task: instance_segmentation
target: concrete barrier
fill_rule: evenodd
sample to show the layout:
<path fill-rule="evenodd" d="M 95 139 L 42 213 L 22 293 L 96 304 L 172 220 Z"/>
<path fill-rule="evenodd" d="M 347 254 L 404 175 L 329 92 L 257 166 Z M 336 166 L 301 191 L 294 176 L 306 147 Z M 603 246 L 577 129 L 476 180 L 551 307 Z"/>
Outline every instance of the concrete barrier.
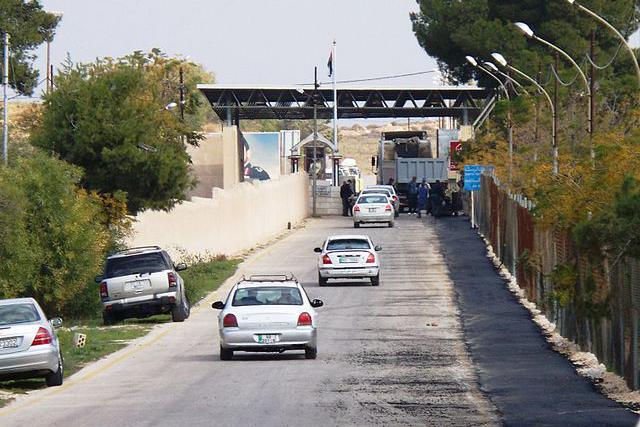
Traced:
<path fill-rule="evenodd" d="M 294 225 L 308 217 L 308 176 L 302 172 L 296 174 L 283 176 L 276 180 L 239 184 L 230 189 L 213 188 L 213 198 L 205 198 L 193 197 L 191 201 L 182 203 L 169 212 L 149 211 L 139 214 L 133 226 L 133 233 L 128 242 L 130 246 L 158 245 L 168 250 L 172 256 L 177 256 L 184 252 L 191 255 L 208 253 L 215 254 L 236 255 L 273 238 L 286 229 L 289 222 Z"/>

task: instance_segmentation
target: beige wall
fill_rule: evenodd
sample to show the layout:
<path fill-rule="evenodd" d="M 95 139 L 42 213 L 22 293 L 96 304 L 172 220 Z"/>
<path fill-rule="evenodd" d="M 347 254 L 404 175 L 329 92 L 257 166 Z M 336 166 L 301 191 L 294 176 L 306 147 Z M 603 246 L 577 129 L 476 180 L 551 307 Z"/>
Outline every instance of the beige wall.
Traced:
<path fill-rule="evenodd" d="M 211 197 L 213 187 L 223 187 L 223 133 L 208 133 L 200 143 L 198 147 L 189 146 L 187 151 L 191 158 L 192 164 L 192 169 L 197 179 L 197 185 L 189 194 L 190 197 Z"/>
<path fill-rule="evenodd" d="M 128 242 L 130 246 L 151 245 L 159 245 L 165 248 L 173 255 L 177 255 L 180 249 L 190 254 L 218 254 L 235 255 L 273 238 L 286 229 L 288 221 L 295 225 L 308 216 L 308 177 L 304 172 L 280 177 L 276 180 L 239 184 L 231 189 L 213 189 L 213 199 L 195 197 L 189 202 L 184 202 L 169 212 L 155 211 L 144 212 L 137 216 L 133 235 Z"/>

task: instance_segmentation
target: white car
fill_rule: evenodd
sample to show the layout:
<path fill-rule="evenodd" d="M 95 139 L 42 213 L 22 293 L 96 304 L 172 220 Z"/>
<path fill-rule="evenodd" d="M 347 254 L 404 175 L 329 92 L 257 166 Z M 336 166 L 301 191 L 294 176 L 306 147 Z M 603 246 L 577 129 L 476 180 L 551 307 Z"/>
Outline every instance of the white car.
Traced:
<path fill-rule="evenodd" d="M 225 302 L 219 301 L 213 303 L 212 308 L 221 310 L 218 316 L 221 360 L 231 360 L 235 351 L 254 352 L 275 352 L 280 353 L 290 350 L 304 350 L 306 359 L 315 359 L 317 355 L 317 321 L 315 309 L 324 305 L 320 299 L 309 300 L 305 290 L 293 276 L 279 275 L 255 275 L 248 278 L 244 278 L 232 288 Z"/>
<path fill-rule="evenodd" d="M 33 298 L 0 300 L 0 378 L 17 378 L 44 377 L 46 382 L 47 386 L 62 386 L 64 376 L 63 361 L 57 336 L 54 328 L 61 326 L 62 321 L 59 317 L 48 320 L 42 309 Z"/>
<path fill-rule="evenodd" d="M 391 201 L 387 195 L 382 193 L 368 193 L 366 194 L 361 194 L 357 199 L 353 207 L 354 228 L 359 228 L 361 224 L 370 223 L 387 223 L 390 228 L 394 226 L 395 211 Z"/>
<path fill-rule="evenodd" d="M 326 285 L 329 279 L 359 279 L 370 278 L 372 286 L 378 286 L 380 282 L 380 261 L 377 252 L 383 249 L 379 246 L 375 246 L 369 237 L 365 235 L 338 235 L 328 237 L 322 246 L 314 249 L 315 252 L 320 254 L 318 264 L 318 278 L 320 286 Z"/>
<path fill-rule="evenodd" d="M 385 190 L 389 192 L 389 197 L 394 207 L 395 211 L 395 217 L 399 217 L 400 207 L 400 201 L 395 189 L 392 185 L 374 185 L 366 188 L 365 191 L 372 192 L 376 192 L 373 190 L 380 189 Z"/>

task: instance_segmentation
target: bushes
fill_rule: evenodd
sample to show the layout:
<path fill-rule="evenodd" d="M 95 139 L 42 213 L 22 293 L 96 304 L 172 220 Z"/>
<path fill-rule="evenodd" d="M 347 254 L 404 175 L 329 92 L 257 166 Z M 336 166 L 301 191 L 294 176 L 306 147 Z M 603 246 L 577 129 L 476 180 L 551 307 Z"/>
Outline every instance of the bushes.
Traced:
<path fill-rule="evenodd" d="M 35 297 L 49 315 L 59 314 L 75 317 L 91 314 L 98 303 L 95 288 L 91 289 L 92 278 L 100 269 L 109 240 L 109 233 L 101 220 L 102 212 L 97 198 L 79 189 L 80 170 L 64 162 L 36 152 L 32 157 L 19 159 L 12 167 L 0 169 L 0 297 L 6 298 L 26 296 Z"/>

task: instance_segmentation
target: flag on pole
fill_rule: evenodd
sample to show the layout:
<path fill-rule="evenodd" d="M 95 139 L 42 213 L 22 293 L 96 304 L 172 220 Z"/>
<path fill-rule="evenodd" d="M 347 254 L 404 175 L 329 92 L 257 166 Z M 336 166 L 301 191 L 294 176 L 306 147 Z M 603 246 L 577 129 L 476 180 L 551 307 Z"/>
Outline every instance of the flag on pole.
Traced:
<path fill-rule="evenodd" d="M 327 65 L 329 72 L 329 76 L 330 78 L 333 74 L 333 51 L 331 51 L 330 54 L 327 64 Z"/>

